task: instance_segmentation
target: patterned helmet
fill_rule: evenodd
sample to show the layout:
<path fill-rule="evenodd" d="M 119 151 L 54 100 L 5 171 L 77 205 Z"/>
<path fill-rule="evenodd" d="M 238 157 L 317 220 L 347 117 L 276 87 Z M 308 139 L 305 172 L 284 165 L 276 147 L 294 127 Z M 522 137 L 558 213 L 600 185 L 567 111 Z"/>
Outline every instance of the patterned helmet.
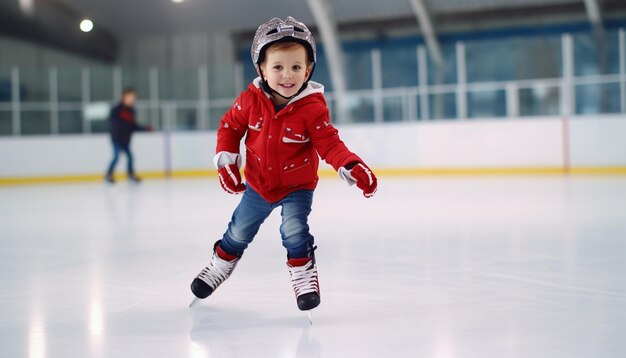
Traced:
<path fill-rule="evenodd" d="M 257 69 L 259 64 L 264 61 L 265 53 L 265 49 L 270 45 L 277 42 L 287 42 L 291 41 L 301 43 L 306 49 L 310 61 L 316 63 L 316 47 L 315 40 L 309 29 L 304 24 L 290 16 L 283 20 L 278 18 L 274 18 L 259 26 L 255 34 L 251 49 L 251 54 L 252 60 Z"/>

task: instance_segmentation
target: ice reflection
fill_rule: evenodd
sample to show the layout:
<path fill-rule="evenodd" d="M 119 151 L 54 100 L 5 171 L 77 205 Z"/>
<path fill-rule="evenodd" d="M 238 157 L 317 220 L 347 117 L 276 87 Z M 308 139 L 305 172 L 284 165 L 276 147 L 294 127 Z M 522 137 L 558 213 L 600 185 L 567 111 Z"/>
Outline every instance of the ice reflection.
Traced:
<path fill-rule="evenodd" d="M 434 347 L 434 351 L 433 358 L 454 358 L 458 357 L 455 351 L 454 343 L 454 339 L 448 335 L 450 334 L 444 330 L 441 330 L 436 339 Z"/>
<path fill-rule="evenodd" d="M 189 349 L 189 357 L 192 358 L 208 358 L 210 357 L 208 353 L 204 347 L 198 343 L 190 342 Z"/>
<path fill-rule="evenodd" d="M 29 331 L 28 346 L 29 358 L 42 358 L 46 357 L 46 338 L 45 323 L 42 316 L 39 314 L 35 314 L 32 318 L 30 324 Z"/>
<path fill-rule="evenodd" d="M 104 332 L 104 325 L 103 312 L 101 302 L 97 301 L 93 301 L 90 306 L 89 313 L 89 330 L 91 335 L 96 341 L 100 340 Z"/>

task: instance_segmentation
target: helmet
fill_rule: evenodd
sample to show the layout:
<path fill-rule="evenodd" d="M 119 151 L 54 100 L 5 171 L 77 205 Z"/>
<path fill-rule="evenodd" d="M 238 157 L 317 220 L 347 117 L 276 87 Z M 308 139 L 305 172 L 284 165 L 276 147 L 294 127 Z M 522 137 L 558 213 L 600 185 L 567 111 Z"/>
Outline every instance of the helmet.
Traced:
<path fill-rule="evenodd" d="M 290 16 L 283 20 L 278 18 L 274 18 L 259 26 L 255 34 L 251 49 L 251 54 L 252 60 L 257 70 L 260 63 L 264 60 L 266 48 L 270 45 L 277 42 L 287 42 L 291 41 L 300 43 L 306 48 L 309 59 L 312 63 L 316 63 L 316 46 L 314 38 L 309 29 L 304 24 Z"/>

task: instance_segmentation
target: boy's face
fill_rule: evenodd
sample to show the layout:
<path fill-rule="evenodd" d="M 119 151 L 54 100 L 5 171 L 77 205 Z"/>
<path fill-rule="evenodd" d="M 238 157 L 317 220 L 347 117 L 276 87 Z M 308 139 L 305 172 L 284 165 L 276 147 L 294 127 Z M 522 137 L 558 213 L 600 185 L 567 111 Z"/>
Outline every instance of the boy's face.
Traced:
<path fill-rule="evenodd" d="M 125 106 L 130 107 L 134 106 L 134 105 L 136 101 L 136 93 L 134 92 L 127 92 L 129 93 L 125 93 L 122 97 L 122 102 Z"/>
<path fill-rule="evenodd" d="M 276 49 L 271 48 L 267 49 L 265 61 L 261 64 L 261 68 L 264 75 L 271 88 L 286 97 L 290 97 L 296 94 L 310 75 L 310 67 L 308 64 L 306 51 L 303 46 L 295 46 L 290 48 Z M 276 101 L 283 102 L 288 101 L 278 97 Z"/>

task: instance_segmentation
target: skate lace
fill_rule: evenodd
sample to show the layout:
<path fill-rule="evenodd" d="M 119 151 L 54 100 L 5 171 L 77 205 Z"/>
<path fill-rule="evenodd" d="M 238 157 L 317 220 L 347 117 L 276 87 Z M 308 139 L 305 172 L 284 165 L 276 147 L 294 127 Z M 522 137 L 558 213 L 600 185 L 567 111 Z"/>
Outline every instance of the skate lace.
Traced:
<path fill-rule="evenodd" d="M 294 266 L 296 267 L 289 266 L 289 271 L 291 276 L 293 288 L 297 297 L 304 294 L 314 292 L 318 292 L 318 284 L 317 271 L 314 266 L 314 262 L 315 261 L 311 260 L 303 266 Z"/>
<path fill-rule="evenodd" d="M 209 265 L 202 270 L 198 276 L 201 279 L 214 289 L 215 289 L 228 278 L 234 269 L 238 260 L 229 261 L 222 259 L 215 253 Z"/>

